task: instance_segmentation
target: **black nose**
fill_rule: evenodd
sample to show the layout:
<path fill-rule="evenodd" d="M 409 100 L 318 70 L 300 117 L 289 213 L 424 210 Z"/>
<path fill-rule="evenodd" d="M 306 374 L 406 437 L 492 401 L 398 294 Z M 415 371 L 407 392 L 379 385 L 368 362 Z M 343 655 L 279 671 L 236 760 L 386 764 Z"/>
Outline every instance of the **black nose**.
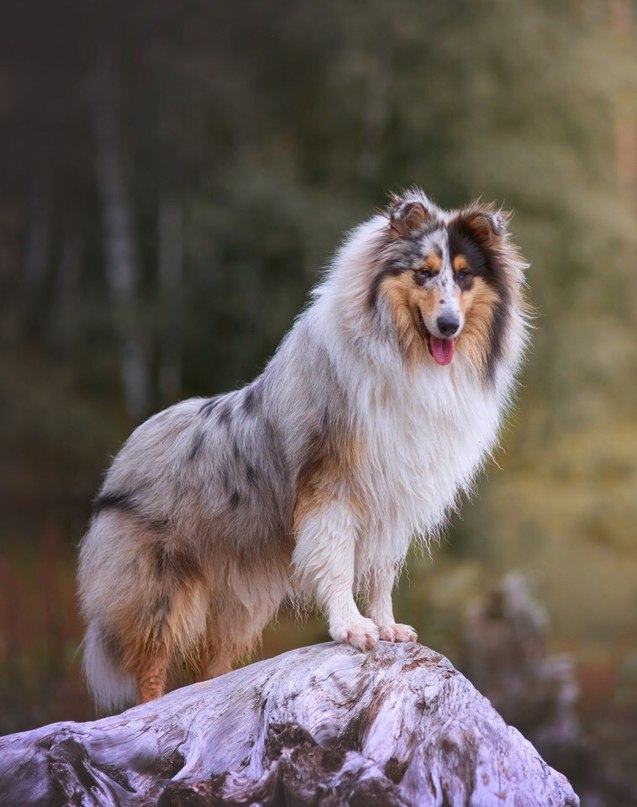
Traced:
<path fill-rule="evenodd" d="M 452 315 L 442 315 L 438 318 L 436 323 L 440 333 L 445 337 L 450 337 L 457 333 L 460 323 L 458 318 Z"/>

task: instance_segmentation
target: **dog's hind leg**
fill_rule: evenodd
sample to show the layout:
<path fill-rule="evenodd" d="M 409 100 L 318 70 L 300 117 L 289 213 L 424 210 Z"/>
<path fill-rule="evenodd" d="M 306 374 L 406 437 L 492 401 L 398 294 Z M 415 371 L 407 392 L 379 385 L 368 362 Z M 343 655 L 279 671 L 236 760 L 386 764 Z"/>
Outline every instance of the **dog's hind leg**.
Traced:
<path fill-rule="evenodd" d="M 231 564 L 222 588 L 216 590 L 209 609 L 205 641 L 200 644 L 194 669 L 198 680 L 204 680 L 218 676 L 230 671 L 238 660 L 243 659 L 255 649 L 265 626 L 275 614 L 284 598 L 291 593 L 287 571 L 290 557 L 282 552 L 281 556 L 271 555 L 268 563 L 256 568 L 241 568 Z"/>
<path fill-rule="evenodd" d="M 166 586 L 159 595 L 146 600 L 138 612 L 130 617 L 130 622 L 118 625 L 119 642 L 122 647 L 125 666 L 133 674 L 136 685 L 138 703 L 144 703 L 165 694 L 168 668 L 173 661 L 185 657 L 194 643 L 193 628 L 197 621 L 203 625 L 203 620 L 196 614 L 198 607 L 196 592 L 183 587 L 175 588 L 171 591 Z"/>
<path fill-rule="evenodd" d="M 184 586 L 179 587 L 172 585 L 170 580 L 162 580 L 162 591 L 155 600 L 146 603 L 144 610 L 145 621 L 142 642 L 138 638 L 135 656 L 131 659 L 136 682 L 138 703 L 143 703 L 162 696 L 166 691 L 166 679 L 169 666 L 176 656 L 186 656 L 184 651 L 189 644 L 184 623 L 192 620 L 188 613 L 196 606 L 191 593 Z"/>
<path fill-rule="evenodd" d="M 196 681 L 203 681 L 213 678 L 230 671 L 232 667 L 233 656 L 231 646 L 228 640 L 228 633 L 234 630 L 234 626 L 226 619 L 222 619 L 218 609 L 210 608 L 205 635 L 200 641 L 193 655 L 192 662 L 192 669 Z"/>
<path fill-rule="evenodd" d="M 150 700 L 165 693 L 167 670 L 174 660 L 187 659 L 205 634 L 208 599 L 205 574 L 196 548 L 165 528 L 144 522 L 138 515 L 110 507 L 94 519 L 83 543 L 80 559 L 80 592 L 84 614 L 92 628 L 87 635 L 87 653 L 85 665 L 90 685 L 99 703 L 108 706 L 125 700 L 120 693 L 131 694 L 131 678 L 135 681 L 138 701 Z"/>
<path fill-rule="evenodd" d="M 135 672 L 138 703 L 144 703 L 162 696 L 166 690 L 166 678 L 168 666 L 170 659 L 170 648 L 159 644 L 151 649 L 149 653 L 139 665 Z"/>
<path fill-rule="evenodd" d="M 207 592 L 202 581 L 192 580 L 177 580 L 174 575 L 166 573 L 154 581 L 153 591 L 147 591 L 140 609 L 131 621 L 131 632 L 120 629 L 119 634 L 123 645 L 127 668 L 133 673 L 136 683 L 138 702 L 143 703 L 163 695 L 166 691 L 166 680 L 169 667 L 175 662 L 187 661 L 192 657 L 205 632 L 206 620 Z"/>

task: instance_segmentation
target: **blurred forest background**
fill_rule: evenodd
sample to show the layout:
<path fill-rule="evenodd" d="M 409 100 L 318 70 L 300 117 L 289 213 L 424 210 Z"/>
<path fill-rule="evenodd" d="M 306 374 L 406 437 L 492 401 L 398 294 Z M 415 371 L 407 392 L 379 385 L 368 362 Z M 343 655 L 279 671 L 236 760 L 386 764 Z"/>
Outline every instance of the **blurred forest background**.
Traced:
<path fill-rule="evenodd" d="M 387 191 L 419 183 L 441 206 L 452 207 L 480 194 L 516 211 L 512 229 L 531 265 L 528 277 L 538 317 L 523 386 L 497 458 L 431 558 L 414 555 L 398 592 L 398 614 L 418 629 L 421 640 L 464 665 L 466 608 L 512 569 L 521 572 L 550 617 L 549 652 L 565 652 L 575 665 L 577 722 L 586 754 L 614 781 L 626 781 L 637 768 L 637 27 L 635 0 L 591 0 L 338 2 L 171 0 L 26 0 L 5 5 L 0 38 L 0 433 L 2 438 L 0 552 L 0 732 L 16 731 L 54 720 L 94 716 L 82 685 L 77 650 L 81 634 L 74 593 L 75 554 L 102 472 L 135 423 L 187 395 L 209 395 L 241 385 L 259 372 L 299 310 L 343 233 L 384 202 Z M 301 627 L 285 616 L 264 642 L 266 655 L 326 637 L 322 620 Z M 621 804 L 620 794 L 607 802 L 599 786 L 594 804 Z"/>

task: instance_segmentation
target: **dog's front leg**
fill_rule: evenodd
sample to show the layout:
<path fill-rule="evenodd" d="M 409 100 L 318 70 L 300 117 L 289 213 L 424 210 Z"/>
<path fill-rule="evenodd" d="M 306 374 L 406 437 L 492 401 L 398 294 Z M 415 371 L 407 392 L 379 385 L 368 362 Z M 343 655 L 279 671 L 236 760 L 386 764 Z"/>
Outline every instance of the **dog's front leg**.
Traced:
<path fill-rule="evenodd" d="M 360 650 L 369 650 L 375 647 L 379 638 L 378 629 L 372 620 L 362 616 L 354 600 L 353 591 L 355 576 L 355 555 L 357 531 L 355 519 L 348 505 L 335 501 L 327 501 L 313 508 L 300 519 L 296 531 L 297 541 L 293 556 L 293 565 L 297 584 L 304 595 L 311 595 L 327 616 L 330 634 L 335 641 L 348 643 Z"/>
<path fill-rule="evenodd" d="M 395 567 L 392 565 L 387 567 L 376 569 L 369 575 L 367 587 L 367 606 L 366 613 L 374 622 L 378 626 L 380 639 L 387 641 L 400 642 L 414 641 L 418 638 L 415 630 L 409 625 L 396 623 L 393 614 L 392 593 L 396 572 Z"/>

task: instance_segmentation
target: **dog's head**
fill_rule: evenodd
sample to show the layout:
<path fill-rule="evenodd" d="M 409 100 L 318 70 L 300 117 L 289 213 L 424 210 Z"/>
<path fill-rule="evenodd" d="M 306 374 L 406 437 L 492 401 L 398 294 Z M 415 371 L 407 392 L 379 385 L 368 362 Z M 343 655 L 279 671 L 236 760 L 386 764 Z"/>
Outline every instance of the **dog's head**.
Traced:
<path fill-rule="evenodd" d="M 521 277 L 519 255 L 507 238 L 508 214 L 496 209 L 494 205 L 477 202 L 457 211 L 442 211 L 420 191 L 415 189 L 391 198 L 386 212 L 386 230 L 376 263 L 370 291 L 370 305 L 388 312 L 396 329 L 401 347 L 409 357 L 445 365 L 452 363 L 456 351 L 461 351 L 483 372 L 490 374 L 502 351 L 511 301 Z"/>

